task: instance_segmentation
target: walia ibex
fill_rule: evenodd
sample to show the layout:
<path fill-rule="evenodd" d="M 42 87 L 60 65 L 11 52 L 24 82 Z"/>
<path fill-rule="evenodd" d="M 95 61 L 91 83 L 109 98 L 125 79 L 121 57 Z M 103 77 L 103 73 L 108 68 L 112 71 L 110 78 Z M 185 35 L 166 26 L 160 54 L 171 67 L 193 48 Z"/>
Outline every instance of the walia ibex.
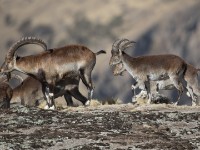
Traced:
<path fill-rule="evenodd" d="M 130 41 L 127 39 L 123 39 L 117 41 L 113 43 L 111 53 L 112 55 L 110 61 L 110 65 L 112 66 L 121 63 L 125 66 L 124 67 L 131 75 L 136 81 L 136 82 L 133 86 L 134 89 L 138 88 L 139 86 L 143 89 L 147 91 L 149 98 L 148 103 L 152 102 L 151 101 L 150 85 L 150 81 L 156 81 L 170 79 L 174 85 L 177 89 L 179 94 L 177 104 L 184 89 L 183 83 L 182 82 L 184 81 L 183 77 L 186 70 L 187 66 L 186 62 L 181 58 L 178 56 L 169 54 L 163 55 L 139 56 L 141 57 L 132 57 L 125 53 L 124 50 L 131 46 L 134 42 L 135 41 Z"/>
<path fill-rule="evenodd" d="M 10 77 L 9 77 L 6 75 L 1 75 L 0 78 L 0 108 L 10 108 L 10 101 L 12 97 L 13 93 L 13 91 L 9 84 Z M 11 78 L 15 78 L 21 80 L 22 82 L 22 78 L 20 76 L 13 74 L 12 73 Z"/>
<path fill-rule="evenodd" d="M 38 106 L 39 102 L 44 99 L 44 96 L 42 91 L 42 87 L 41 83 L 37 80 L 31 77 L 29 77 L 25 79 L 20 85 L 13 89 L 13 95 L 11 101 L 12 102 L 19 102 L 23 105 L 30 106 Z M 58 82 L 54 88 L 54 98 L 65 95 L 64 96 L 64 97 L 68 106 L 73 106 L 72 96 L 83 103 L 84 104 L 86 103 L 87 99 L 87 98 L 82 95 L 79 91 L 78 87 L 79 85 L 80 77 L 76 75 L 74 76 L 70 75 L 69 77 L 65 77 L 65 78 Z"/>
<path fill-rule="evenodd" d="M 170 79 L 165 79 L 167 80 L 154 81 L 150 81 L 151 90 L 151 94 L 152 93 L 158 94 L 158 91 L 161 90 L 170 90 L 174 88 L 175 88 L 173 84 Z M 123 73 L 124 72 L 127 70 L 123 67 L 125 66 L 121 63 L 119 63 L 113 66 L 112 65 L 113 72 L 113 74 L 114 76 L 121 75 L 122 77 Z M 145 95 L 147 94 L 146 91 L 141 91 L 142 94 L 139 95 Z M 134 85 L 131 86 L 131 87 L 134 93 L 135 88 L 134 90 Z M 133 102 L 135 99 L 135 97 L 133 97 Z"/>
<path fill-rule="evenodd" d="M 200 89 L 198 85 L 198 73 L 200 70 L 200 69 L 196 68 L 192 65 L 187 63 L 186 72 L 185 70 L 184 77 L 183 75 L 185 82 L 186 80 L 186 85 L 187 95 L 192 98 L 192 105 L 196 105 L 198 103 L 197 100 L 197 96 L 200 96 Z M 154 86 L 154 88 L 152 88 L 157 90 L 153 92 L 158 92 L 160 90 L 170 90 L 175 88 L 175 87 L 173 83 L 170 79 L 166 79 L 166 80 L 152 81 L 150 83 L 151 87 Z M 119 63 L 113 66 L 113 74 L 116 75 L 122 75 L 123 72 L 127 70 L 125 68 L 123 64 L 124 63 Z M 134 90 L 134 86 L 132 86 L 133 91 Z M 152 90 L 151 91 L 152 93 Z"/>
<path fill-rule="evenodd" d="M 23 38 L 23 39 L 15 43 L 9 50 L 5 59 L 4 65 L 1 68 L 1 72 L 10 72 L 14 70 L 17 70 L 33 77 L 40 81 L 42 85 L 43 92 L 47 99 L 47 103 L 49 108 L 54 106 L 54 88 L 57 82 L 64 78 L 67 74 L 73 72 L 80 76 L 81 79 L 88 89 L 88 100 L 85 105 L 89 104 L 93 94 L 93 86 L 91 76 L 92 71 L 96 63 L 96 55 L 103 53 L 107 53 L 102 50 L 96 53 L 94 53 L 86 47 L 81 45 L 69 45 L 64 47 L 52 49 L 46 51 L 36 55 L 32 55 L 23 57 L 16 56 L 16 52 L 20 46 L 21 47 L 28 40 Z M 30 39 L 30 43 L 32 42 Z"/>

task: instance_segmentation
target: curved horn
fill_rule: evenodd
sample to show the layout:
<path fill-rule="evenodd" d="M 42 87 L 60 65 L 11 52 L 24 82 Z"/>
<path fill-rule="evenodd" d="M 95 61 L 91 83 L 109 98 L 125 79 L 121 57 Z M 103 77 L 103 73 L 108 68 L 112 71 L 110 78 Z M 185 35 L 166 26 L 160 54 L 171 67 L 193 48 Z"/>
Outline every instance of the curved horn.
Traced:
<path fill-rule="evenodd" d="M 47 50 L 47 46 L 45 42 L 40 39 L 39 39 L 35 37 L 25 37 L 23 38 L 15 43 L 15 44 L 12 45 L 9 50 L 6 57 L 8 59 L 14 58 L 13 57 L 17 49 L 24 45 L 31 44 L 35 44 L 39 45 L 45 50 Z"/>
<path fill-rule="evenodd" d="M 130 40 L 126 39 L 121 39 L 117 45 L 116 46 L 118 49 L 120 45 L 120 44 L 124 42 L 128 42 Z"/>
<path fill-rule="evenodd" d="M 120 39 L 117 40 L 113 43 L 112 50 L 118 50 L 121 43 L 122 43 L 126 41 L 128 42 L 130 40 L 126 39 L 123 39 L 119 40 Z M 117 44 L 116 45 L 116 43 L 117 43 Z"/>
<path fill-rule="evenodd" d="M 120 39 L 119 39 L 115 40 L 115 41 L 112 45 L 112 50 L 116 50 L 117 49 L 116 44 L 119 40 L 120 42 Z"/>
<path fill-rule="evenodd" d="M 120 48 L 123 52 L 126 48 L 133 46 L 134 43 L 137 43 L 134 41 L 129 41 L 127 42 L 120 47 Z"/>
<path fill-rule="evenodd" d="M 14 74 L 13 75 L 12 73 L 11 78 L 14 78 L 22 82 L 23 82 L 23 78 L 21 76 Z"/>

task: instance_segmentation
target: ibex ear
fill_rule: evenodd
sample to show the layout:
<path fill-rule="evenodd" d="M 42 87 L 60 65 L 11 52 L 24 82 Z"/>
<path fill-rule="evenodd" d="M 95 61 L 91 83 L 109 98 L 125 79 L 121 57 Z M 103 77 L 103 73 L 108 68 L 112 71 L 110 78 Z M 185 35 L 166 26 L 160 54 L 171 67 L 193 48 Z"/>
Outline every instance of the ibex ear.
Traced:
<path fill-rule="evenodd" d="M 121 57 L 122 53 L 121 49 L 117 50 L 119 51 L 119 54 Z"/>

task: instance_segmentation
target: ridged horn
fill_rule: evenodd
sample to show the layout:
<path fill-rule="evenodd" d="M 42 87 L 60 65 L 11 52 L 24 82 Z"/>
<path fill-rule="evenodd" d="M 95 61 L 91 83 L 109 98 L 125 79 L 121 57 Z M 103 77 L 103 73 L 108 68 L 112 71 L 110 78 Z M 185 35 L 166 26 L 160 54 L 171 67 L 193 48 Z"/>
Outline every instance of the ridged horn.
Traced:
<path fill-rule="evenodd" d="M 117 50 L 119 49 L 120 44 L 127 41 L 128 42 L 130 40 L 126 39 L 120 39 L 122 40 L 119 39 L 115 41 L 112 46 L 112 50 L 116 51 Z"/>
<path fill-rule="evenodd" d="M 8 59 L 12 59 L 14 57 L 15 53 L 17 50 L 19 48 L 24 45 L 31 44 L 35 44 L 39 45 L 45 50 L 47 50 L 47 46 L 45 42 L 42 40 L 35 37 L 23 37 L 23 38 L 12 45 L 8 51 L 6 58 Z"/>
<path fill-rule="evenodd" d="M 133 41 L 129 41 L 125 43 L 119 48 L 123 51 L 129 47 L 133 46 L 133 44 L 137 42 Z"/>
<path fill-rule="evenodd" d="M 21 76 L 14 74 L 13 75 L 12 73 L 11 78 L 14 78 L 22 82 L 23 82 L 23 78 Z"/>

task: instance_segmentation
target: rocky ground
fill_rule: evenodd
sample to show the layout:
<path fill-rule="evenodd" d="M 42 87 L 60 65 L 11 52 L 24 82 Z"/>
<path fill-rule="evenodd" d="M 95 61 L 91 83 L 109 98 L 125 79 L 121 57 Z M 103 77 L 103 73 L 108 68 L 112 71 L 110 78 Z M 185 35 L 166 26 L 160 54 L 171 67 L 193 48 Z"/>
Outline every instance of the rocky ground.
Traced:
<path fill-rule="evenodd" d="M 115 149 L 119 150 L 124 149 L 181 149 L 179 150 L 188 149 L 200 149 L 200 107 L 182 106 L 175 106 L 167 104 L 137 105 L 127 104 L 104 105 L 85 107 L 81 106 L 77 107 L 69 107 L 65 109 L 57 111 L 38 109 L 40 108 L 30 108 L 14 104 L 11 109 L 5 110 L 1 110 L 0 117 L 1 122 L 0 125 L 0 149 L 11 149 L 15 150 L 22 149 L 49 149 L 53 150 L 62 149 L 80 149 L 84 150 L 93 149 Z"/>

